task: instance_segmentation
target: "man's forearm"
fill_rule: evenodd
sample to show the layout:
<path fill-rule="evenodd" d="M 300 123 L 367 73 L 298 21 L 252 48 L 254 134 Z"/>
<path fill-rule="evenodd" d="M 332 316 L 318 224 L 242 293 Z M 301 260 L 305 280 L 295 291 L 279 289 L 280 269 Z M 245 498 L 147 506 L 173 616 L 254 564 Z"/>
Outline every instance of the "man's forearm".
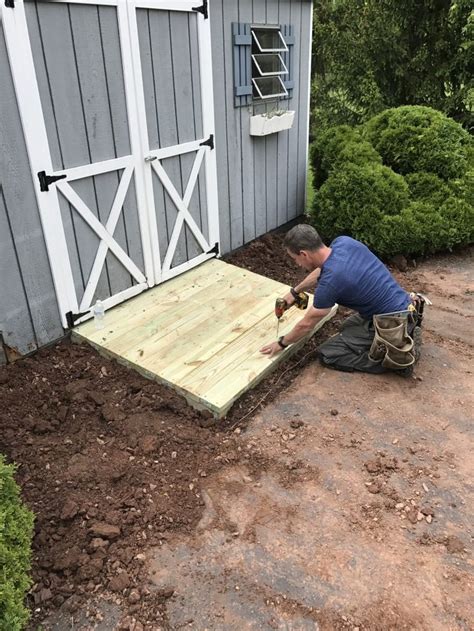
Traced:
<path fill-rule="evenodd" d="M 297 323 L 289 333 L 284 335 L 284 344 L 288 345 L 293 344 L 297 342 L 311 332 L 323 316 L 317 319 L 310 323 L 304 321 L 304 319 Z"/>
<path fill-rule="evenodd" d="M 309 274 L 298 284 L 294 287 L 295 291 L 299 292 L 308 291 L 313 291 L 317 283 L 318 279 L 320 275 L 320 269 L 318 268 L 314 270 Z"/>

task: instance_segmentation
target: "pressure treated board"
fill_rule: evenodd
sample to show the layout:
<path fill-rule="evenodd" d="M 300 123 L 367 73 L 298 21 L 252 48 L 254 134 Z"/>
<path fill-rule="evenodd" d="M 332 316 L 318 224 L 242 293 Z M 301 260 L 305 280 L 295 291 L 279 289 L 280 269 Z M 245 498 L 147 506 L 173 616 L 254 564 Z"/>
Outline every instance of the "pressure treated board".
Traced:
<path fill-rule="evenodd" d="M 96 330 L 94 321 L 88 321 L 74 330 L 73 337 L 80 341 L 87 341 L 100 351 L 137 370 L 147 377 L 168 385 L 184 396 L 191 405 L 199 409 L 209 409 L 216 418 L 222 418 L 241 394 L 253 386 L 304 343 L 307 338 L 271 359 L 258 351 L 264 344 L 276 339 L 275 299 L 288 291 L 288 286 L 216 259 L 211 259 L 197 268 L 148 291 L 107 312 L 104 329 Z M 287 333 L 302 316 L 302 312 L 291 308 L 280 321 L 280 335 Z M 335 308 L 317 329 L 336 312 Z"/>

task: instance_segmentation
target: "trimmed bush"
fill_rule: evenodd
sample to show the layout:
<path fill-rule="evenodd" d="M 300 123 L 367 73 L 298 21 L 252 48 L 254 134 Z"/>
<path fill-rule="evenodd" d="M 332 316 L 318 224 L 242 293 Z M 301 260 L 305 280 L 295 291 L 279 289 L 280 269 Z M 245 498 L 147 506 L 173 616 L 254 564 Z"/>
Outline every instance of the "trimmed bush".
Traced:
<path fill-rule="evenodd" d="M 34 516 L 22 503 L 18 487 L 14 480 L 14 466 L 5 464 L 4 458 L 0 454 L 0 631 L 20 631 L 25 625 L 28 620 L 29 615 L 24 603 L 24 597 L 31 584 L 29 576 L 31 553 L 31 545 Z"/>
<path fill-rule="evenodd" d="M 333 171 L 327 180 L 316 194 L 311 215 L 317 228 L 327 241 L 341 234 L 347 234 L 366 243 L 370 247 L 377 249 L 377 233 L 372 228 L 382 220 L 384 214 L 398 214 L 409 203 L 409 189 L 402 176 L 395 174 L 391 169 L 377 164 L 361 166 L 346 164 L 342 169 Z"/>
<path fill-rule="evenodd" d="M 460 125 L 440 113 L 425 107 L 408 106 L 388 110 L 374 117 L 363 127 L 353 129 L 342 125 L 318 133 L 311 154 L 313 168 L 319 169 L 315 184 L 318 188 L 309 217 L 327 242 L 344 233 L 365 243 L 379 255 L 389 257 L 396 254 L 413 255 L 432 253 L 474 242 L 474 142 Z"/>
<path fill-rule="evenodd" d="M 362 166 L 370 163 L 381 164 L 383 160 L 369 142 L 365 141 L 358 130 L 347 125 L 341 125 L 316 132 L 314 141 L 311 146 L 310 154 L 311 164 L 314 176 L 314 184 L 318 188 L 325 182 L 330 172 L 346 163 L 356 164 Z"/>
<path fill-rule="evenodd" d="M 382 157 L 383 163 L 402 175 L 417 172 L 430 172 L 445 180 L 449 180 L 463 175 L 468 168 L 474 141 L 466 130 L 457 123 L 440 112 L 424 106 L 404 106 L 386 110 L 370 119 L 362 128 L 362 134 L 373 146 Z"/>
<path fill-rule="evenodd" d="M 423 201 L 439 207 L 453 194 L 449 185 L 436 175 L 431 173 L 421 172 L 407 175 L 405 179 L 408 185 L 412 199 L 415 201 Z"/>

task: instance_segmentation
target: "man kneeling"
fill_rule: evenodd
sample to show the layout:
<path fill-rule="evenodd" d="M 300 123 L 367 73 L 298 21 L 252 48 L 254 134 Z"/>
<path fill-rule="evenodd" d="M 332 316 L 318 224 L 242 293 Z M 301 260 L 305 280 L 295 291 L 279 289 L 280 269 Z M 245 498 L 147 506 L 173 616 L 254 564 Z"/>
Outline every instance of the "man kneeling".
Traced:
<path fill-rule="evenodd" d="M 418 358 L 421 341 L 420 329 L 424 300 L 420 294 L 409 294 L 398 284 L 384 264 L 363 244 L 347 236 L 338 237 L 328 247 L 324 244 L 315 229 L 308 225 L 297 225 L 285 235 L 284 245 L 290 257 L 310 274 L 284 297 L 286 304 L 291 307 L 300 292 L 314 290 L 314 302 L 304 316 L 288 334 L 262 348 L 260 352 L 272 356 L 299 340 L 312 331 L 319 321 L 327 315 L 336 303 L 358 312 L 345 320 L 340 333 L 330 338 L 319 347 L 320 358 L 323 364 L 339 370 L 378 373 L 393 370 L 405 376 L 412 374 L 413 365 Z"/>

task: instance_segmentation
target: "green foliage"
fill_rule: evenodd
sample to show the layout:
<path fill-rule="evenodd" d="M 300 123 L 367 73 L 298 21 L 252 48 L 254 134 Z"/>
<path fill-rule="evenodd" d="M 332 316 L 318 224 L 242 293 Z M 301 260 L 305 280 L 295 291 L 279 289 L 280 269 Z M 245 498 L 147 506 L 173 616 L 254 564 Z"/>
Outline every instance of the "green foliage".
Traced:
<path fill-rule="evenodd" d="M 388 168 L 377 164 L 369 164 L 362 166 L 345 164 L 343 168 L 333 171 L 326 181 L 316 193 L 311 214 L 317 228 L 325 239 L 330 240 L 341 234 L 346 234 L 363 241 L 371 248 L 377 249 L 377 234 L 373 229 L 374 224 L 379 223 L 385 214 L 398 214 L 409 201 L 408 187 L 403 178 Z"/>
<path fill-rule="evenodd" d="M 22 504 L 18 487 L 13 478 L 14 466 L 5 464 L 4 458 L 0 454 L 0 631 L 18 631 L 23 628 L 28 620 L 28 612 L 24 604 L 25 593 L 30 588 L 30 580 L 29 576 L 33 522 L 33 514 Z"/>
<path fill-rule="evenodd" d="M 381 157 L 369 142 L 365 141 L 358 130 L 347 125 L 341 125 L 319 131 L 315 136 L 315 139 L 311 146 L 310 154 L 311 166 L 313 171 L 314 183 L 318 188 L 323 184 L 331 170 L 341 168 L 345 163 L 349 163 L 363 166 L 370 163 L 382 164 Z"/>
<path fill-rule="evenodd" d="M 431 205 L 439 208 L 452 194 L 450 186 L 436 175 L 432 173 L 422 172 L 408 174 L 405 178 L 410 190 L 411 198 L 415 201 L 422 201 L 430 203 Z"/>
<path fill-rule="evenodd" d="M 321 0 L 314 7 L 313 55 L 313 80 L 312 107 L 314 127 L 344 124 L 357 125 L 386 108 L 402 105 L 426 105 L 442 111 L 469 129 L 474 126 L 474 90 L 472 79 L 474 72 L 474 14 L 471 0 L 426 0 L 419 2 L 407 0 Z"/>
<path fill-rule="evenodd" d="M 419 106 L 406 106 L 387 110 L 371 118 L 363 127 L 363 133 L 382 157 L 383 163 L 392 168 L 398 173 L 405 174 L 422 171 L 433 173 L 446 180 L 451 179 L 464 174 L 468 167 L 468 161 L 473 145 L 473 139 L 460 125 L 443 114 L 430 108 Z"/>
<path fill-rule="evenodd" d="M 388 257 L 396 254 L 423 255 L 474 242 L 474 154 L 473 141 L 459 124 L 428 108 L 415 106 L 392 109 L 375 116 L 362 127 L 354 128 L 343 125 L 318 131 L 311 149 L 312 168 L 315 174 L 314 183 L 317 188 L 310 216 L 316 228 L 327 241 L 344 233 L 362 241 L 381 256 Z"/>

